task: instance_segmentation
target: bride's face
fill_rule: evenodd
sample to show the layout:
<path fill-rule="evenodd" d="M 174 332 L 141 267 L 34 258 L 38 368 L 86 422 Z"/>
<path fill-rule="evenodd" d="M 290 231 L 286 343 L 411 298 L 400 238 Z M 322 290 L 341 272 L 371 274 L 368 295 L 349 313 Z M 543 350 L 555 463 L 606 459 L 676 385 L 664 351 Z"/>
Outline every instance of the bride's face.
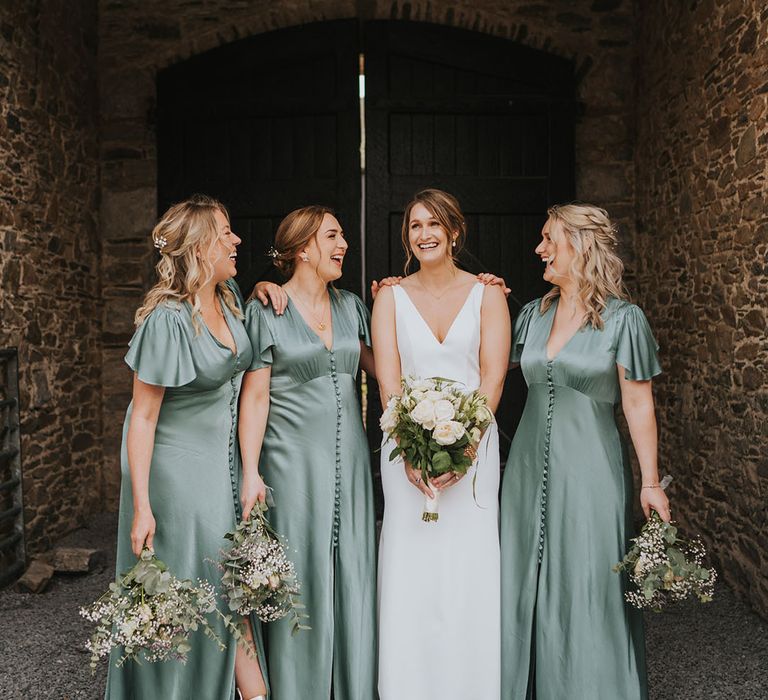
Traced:
<path fill-rule="evenodd" d="M 411 208 L 408 225 L 409 237 L 409 244 L 414 256 L 422 266 L 443 262 L 446 258 L 450 259 L 452 243 L 455 238 L 449 234 L 427 208 L 418 202 Z"/>

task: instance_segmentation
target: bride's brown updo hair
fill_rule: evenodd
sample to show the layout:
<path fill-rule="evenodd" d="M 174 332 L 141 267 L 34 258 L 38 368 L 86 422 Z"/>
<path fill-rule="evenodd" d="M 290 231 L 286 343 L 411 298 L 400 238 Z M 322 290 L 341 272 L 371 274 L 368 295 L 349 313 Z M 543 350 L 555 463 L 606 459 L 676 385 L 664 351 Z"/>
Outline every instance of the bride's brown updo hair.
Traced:
<path fill-rule="evenodd" d="M 616 251 L 618 243 L 617 231 L 606 210 L 590 204 L 575 203 L 550 207 L 547 212 L 551 222 L 561 221 L 563 232 L 576 254 L 573 260 L 569 274 L 576 284 L 578 298 L 586 309 L 585 325 L 589 324 L 598 329 L 602 329 L 604 325 L 601 313 L 606 307 L 609 298 L 627 299 L 628 295 L 622 279 L 624 266 Z M 559 286 L 555 286 L 542 298 L 541 311 L 545 312 L 560 294 Z"/>
<path fill-rule="evenodd" d="M 446 232 L 449 238 L 449 248 L 453 263 L 457 264 L 457 257 L 464 245 L 467 233 L 466 222 L 457 199 L 450 194 L 438 189 L 430 188 L 418 192 L 405 208 L 402 222 L 401 235 L 401 241 L 406 257 L 404 269 L 404 275 L 408 275 L 409 268 L 414 256 L 409 241 L 409 225 L 411 209 L 418 204 L 422 204 L 439 223 Z M 456 246 L 451 245 L 455 239 Z"/>
<path fill-rule="evenodd" d="M 328 207 L 320 205 L 309 205 L 292 211 L 281 221 L 276 231 L 274 245 L 267 254 L 272 258 L 273 264 L 286 279 L 290 279 L 294 273 L 296 266 L 296 259 L 317 233 L 326 214 L 335 216 L 334 210 Z M 254 299 L 256 292 L 255 288 L 249 299 Z"/>

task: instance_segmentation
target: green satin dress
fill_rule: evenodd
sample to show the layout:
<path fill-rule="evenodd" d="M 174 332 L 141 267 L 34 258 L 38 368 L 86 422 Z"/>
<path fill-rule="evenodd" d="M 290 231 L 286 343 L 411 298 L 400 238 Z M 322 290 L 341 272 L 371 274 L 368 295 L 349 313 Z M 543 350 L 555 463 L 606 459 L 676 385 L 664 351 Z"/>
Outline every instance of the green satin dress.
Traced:
<path fill-rule="evenodd" d="M 137 329 L 125 361 L 144 383 L 166 387 L 158 418 L 149 479 L 149 495 L 156 526 L 154 550 L 176 576 L 193 580 L 204 579 L 217 586 L 221 575 L 214 563 L 227 542 L 222 536 L 234 528 L 239 517 L 238 485 L 240 466 L 237 437 L 238 399 L 243 376 L 252 360 L 252 348 L 242 322 L 222 303 L 224 314 L 237 347 L 236 355 L 213 336 L 200 318 L 200 334 L 195 334 L 190 304 L 166 302 L 156 307 Z M 236 643 L 217 619 L 214 628 L 228 646 L 224 653 L 200 631 L 193 633 L 187 664 L 171 661 L 160 663 L 128 662 L 118 669 L 113 665 L 119 656 L 112 654 L 108 675 L 106 697 L 110 700 L 231 700 L 235 695 L 234 667 Z M 124 424 L 121 460 L 122 474 L 116 568 L 118 575 L 136 564 L 130 541 L 133 512 L 132 489 L 125 443 L 132 409 L 130 404 Z M 228 283 L 242 304 L 236 285 Z"/>
<path fill-rule="evenodd" d="M 626 579 L 612 572 L 611 567 L 623 558 L 632 535 L 633 480 L 626 449 L 616 425 L 615 410 L 620 400 L 617 364 L 624 367 L 627 380 L 647 380 L 660 373 L 656 343 L 643 313 L 637 306 L 612 298 L 603 314 L 604 328 L 598 331 L 590 326 L 577 332 L 553 360 L 548 360 L 546 348 L 558 302 L 541 315 L 539 299 L 522 308 L 515 324 L 511 360 L 520 363 L 529 389 L 525 409 L 513 441 L 504 476 L 501 501 L 502 606 L 502 700 L 638 700 L 647 698 L 644 639 L 641 613 L 624 602 Z"/>
<path fill-rule="evenodd" d="M 374 508 L 369 454 L 356 387 L 361 338 L 369 346 L 368 313 L 361 300 L 350 292 L 330 290 L 333 346 L 329 351 L 291 303 L 281 317 L 254 300 L 246 306 L 246 326 L 255 354 L 250 370 L 271 366 L 270 407 L 260 462 L 261 475 L 272 489 L 276 508 L 269 513 L 273 526 L 286 537 L 302 585 L 301 600 L 307 607 L 311 629 L 292 635 L 287 619 L 264 626 L 267 662 L 273 700 L 328 700 L 333 692 L 334 700 L 372 700 L 375 696 L 376 668 Z"/>

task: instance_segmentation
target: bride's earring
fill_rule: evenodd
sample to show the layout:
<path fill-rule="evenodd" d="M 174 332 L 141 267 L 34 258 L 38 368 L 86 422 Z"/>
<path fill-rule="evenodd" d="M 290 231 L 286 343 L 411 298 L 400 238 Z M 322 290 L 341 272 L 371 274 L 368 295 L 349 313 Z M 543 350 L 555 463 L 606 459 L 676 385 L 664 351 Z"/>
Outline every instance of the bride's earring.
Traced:
<path fill-rule="evenodd" d="M 452 247 L 454 247 L 455 248 L 457 244 L 455 238 L 452 243 Z"/>
<path fill-rule="evenodd" d="M 300 257 L 303 262 L 309 262 L 309 257 L 307 253 L 302 253 Z"/>

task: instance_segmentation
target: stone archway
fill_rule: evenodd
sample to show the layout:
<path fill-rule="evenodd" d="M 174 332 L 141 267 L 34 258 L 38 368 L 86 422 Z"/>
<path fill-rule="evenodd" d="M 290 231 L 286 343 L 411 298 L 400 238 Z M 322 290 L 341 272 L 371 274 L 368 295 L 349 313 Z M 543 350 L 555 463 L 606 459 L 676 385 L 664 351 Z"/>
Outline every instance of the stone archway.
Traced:
<path fill-rule="evenodd" d="M 129 382 L 121 357 L 133 330 L 132 315 L 151 276 L 152 251 L 146 242 L 157 213 L 156 81 L 159 70 L 203 51 L 267 31 L 318 21 L 349 19 L 424 22 L 468 29 L 571 58 L 576 65 L 577 95 L 584 111 L 575 127 L 576 161 L 576 196 L 586 192 L 608 205 L 631 237 L 634 230 L 633 146 L 631 137 L 632 93 L 632 7 L 620 1 L 595 3 L 584 0 L 582 10 L 575 12 L 571 3 L 534 6 L 519 0 L 500 5 L 489 0 L 468 5 L 461 1 L 382 3 L 364 0 L 354 3 L 343 1 L 283 3 L 260 2 L 232 8 L 223 0 L 195 9 L 175 0 L 158 9 L 142 3 L 104 8 L 100 18 L 101 181 L 101 214 L 104 315 L 103 362 L 104 478 L 105 500 L 114 507 L 119 482 L 118 451 L 123 413 L 129 399 Z"/>

